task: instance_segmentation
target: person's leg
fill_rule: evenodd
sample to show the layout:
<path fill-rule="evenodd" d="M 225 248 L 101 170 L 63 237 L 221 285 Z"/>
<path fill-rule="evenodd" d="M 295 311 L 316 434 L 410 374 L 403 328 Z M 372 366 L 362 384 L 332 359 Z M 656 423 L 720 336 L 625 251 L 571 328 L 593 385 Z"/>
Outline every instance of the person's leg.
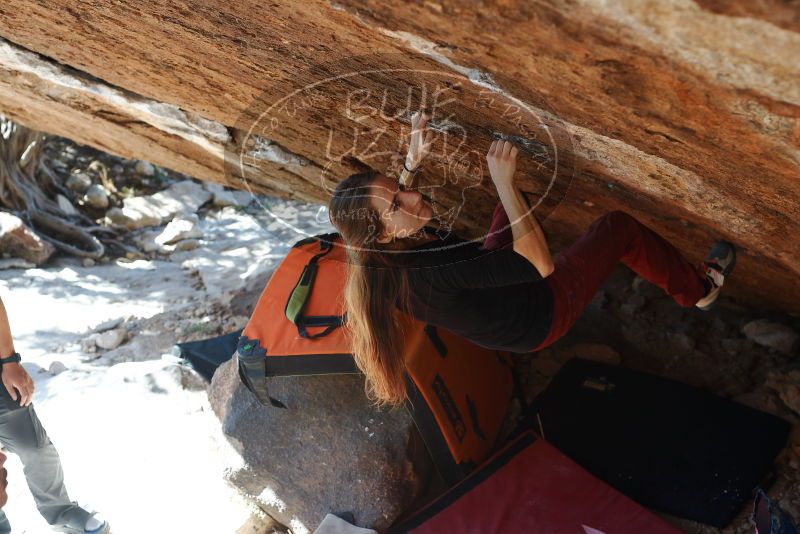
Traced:
<path fill-rule="evenodd" d="M 492 250 L 513 246 L 513 234 L 509 223 L 509 219 L 505 211 L 501 202 L 498 202 L 493 213 L 488 234 L 481 248 Z"/>
<path fill-rule="evenodd" d="M 5 447 L 7 442 L 5 438 L 6 434 L 4 426 L 4 421 L 6 421 L 6 415 L 12 410 L 19 409 L 18 403 L 15 403 L 11 398 L 6 389 L 0 383 L 0 441 Z M 0 508 L 0 534 L 9 534 L 12 532 L 10 523 L 4 511 Z"/>
<path fill-rule="evenodd" d="M 31 404 L 25 407 L 6 412 L 0 415 L 0 441 L 7 447 L 9 451 L 18 455 L 23 465 L 23 470 L 27 483 L 37 505 L 38 510 L 50 525 L 65 525 L 82 531 L 91 514 L 70 500 L 64 485 L 62 466 L 57 452 L 41 424 Z"/>
<path fill-rule="evenodd" d="M 7 518 L 7 517 L 2 509 L 0 509 L 0 534 L 10 534 L 12 532 L 10 523 Z"/>
<path fill-rule="evenodd" d="M 703 271 L 686 260 L 676 248 L 652 230 L 625 212 L 615 211 L 602 216 L 592 223 L 586 233 L 554 260 L 555 271 L 546 279 L 554 293 L 553 323 L 547 339 L 533 350 L 540 350 L 565 334 L 578 318 L 587 304 L 610 275 L 617 262 L 622 261 L 638 275 L 661 288 L 680 305 L 686 307 L 694 306 L 706 293 Z"/>

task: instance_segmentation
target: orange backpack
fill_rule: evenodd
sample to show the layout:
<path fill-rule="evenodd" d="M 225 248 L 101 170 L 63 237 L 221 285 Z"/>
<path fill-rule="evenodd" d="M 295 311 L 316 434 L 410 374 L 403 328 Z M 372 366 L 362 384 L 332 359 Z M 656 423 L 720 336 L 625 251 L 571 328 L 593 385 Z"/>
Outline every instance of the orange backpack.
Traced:
<path fill-rule="evenodd" d="M 343 298 L 346 263 L 345 250 L 339 234 L 330 233 L 304 239 L 296 243 L 271 276 L 239 341 L 236 355 L 240 377 L 262 404 L 285 408 L 280 401 L 269 396 L 267 377 L 345 373 L 359 373 L 352 357 L 347 331 L 341 327 L 346 321 Z M 510 354 L 480 347 L 444 329 L 422 323 L 407 316 L 404 352 L 407 370 L 408 399 L 406 405 L 438 470 L 446 482 L 453 483 L 461 479 L 492 452 L 510 401 L 514 387 Z"/>

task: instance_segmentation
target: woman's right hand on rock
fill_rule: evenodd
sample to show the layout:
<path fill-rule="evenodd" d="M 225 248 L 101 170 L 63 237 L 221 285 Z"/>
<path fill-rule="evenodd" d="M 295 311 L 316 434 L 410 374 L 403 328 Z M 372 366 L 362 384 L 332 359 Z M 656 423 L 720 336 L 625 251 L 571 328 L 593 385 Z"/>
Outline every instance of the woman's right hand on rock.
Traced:
<path fill-rule="evenodd" d="M 496 140 L 492 142 L 486 157 L 491 178 L 497 189 L 509 187 L 513 185 L 513 179 L 516 168 L 516 157 L 519 151 L 511 142 L 503 140 Z"/>

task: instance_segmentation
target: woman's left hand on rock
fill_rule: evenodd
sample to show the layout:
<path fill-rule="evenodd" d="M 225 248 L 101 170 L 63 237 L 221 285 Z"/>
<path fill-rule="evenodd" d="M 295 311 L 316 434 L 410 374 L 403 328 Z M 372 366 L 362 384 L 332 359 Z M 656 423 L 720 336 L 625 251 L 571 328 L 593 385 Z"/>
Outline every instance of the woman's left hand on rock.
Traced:
<path fill-rule="evenodd" d="M 407 168 L 413 171 L 417 168 L 422 161 L 430 152 L 434 136 L 432 131 L 427 130 L 426 126 L 430 116 L 426 113 L 417 111 L 411 116 L 411 136 L 409 149 L 405 164 Z"/>

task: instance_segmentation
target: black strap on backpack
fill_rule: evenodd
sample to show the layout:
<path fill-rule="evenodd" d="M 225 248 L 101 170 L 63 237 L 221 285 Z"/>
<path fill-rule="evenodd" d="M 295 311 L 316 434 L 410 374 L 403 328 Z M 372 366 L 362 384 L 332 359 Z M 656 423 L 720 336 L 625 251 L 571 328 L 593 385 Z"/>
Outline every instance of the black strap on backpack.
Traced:
<path fill-rule="evenodd" d="M 273 406 L 279 408 L 287 408 L 283 403 L 271 397 L 268 391 L 266 379 L 266 351 L 260 347 L 256 340 L 251 340 L 243 336 L 239 340 L 236 354 L 238 373 L 241 380 L 263 406 Z"/>
<path fill-rule="evenodd" d="M 307 339 L 313 339 L 326 336 L 346 322 L 346 313 L 341 316 L 337 315 L 319 316 L 304 316 L 303 312 L 309 300 L 318 268 L 318 261 L 333 249 L 332 239 L 336 237 L 338 233 L 332 233 L 304 239 L 293 246 L 306 244 L 314 240 L 318 241 L 321 251 L 312 257 L 304 268 L 298 281 L 287 300 L 285 308 L 285 315 L 296 327 L 300 336 Z M 307 327 L 326 327 L 324 331 L 314 334 L 308 334 Z"/>

